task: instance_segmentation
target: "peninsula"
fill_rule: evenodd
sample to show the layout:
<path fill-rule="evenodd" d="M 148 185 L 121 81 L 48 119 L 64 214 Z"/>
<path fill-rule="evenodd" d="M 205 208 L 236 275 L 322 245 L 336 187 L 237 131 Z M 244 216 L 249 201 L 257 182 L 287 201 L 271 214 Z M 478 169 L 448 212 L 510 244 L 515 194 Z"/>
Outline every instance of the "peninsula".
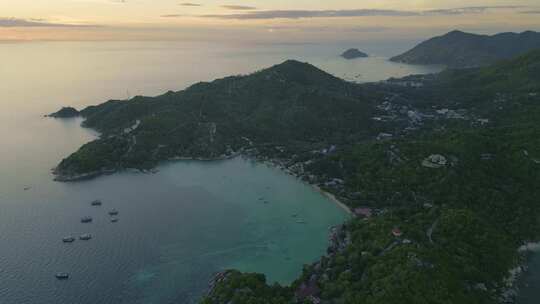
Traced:
<path fill-rule="evenodd" d="M 45 116 L 56 118 L 68 118 L 77 117 L 81 114 L 75 108 L 71 107 L 63 107 L 58 111 Z"/>

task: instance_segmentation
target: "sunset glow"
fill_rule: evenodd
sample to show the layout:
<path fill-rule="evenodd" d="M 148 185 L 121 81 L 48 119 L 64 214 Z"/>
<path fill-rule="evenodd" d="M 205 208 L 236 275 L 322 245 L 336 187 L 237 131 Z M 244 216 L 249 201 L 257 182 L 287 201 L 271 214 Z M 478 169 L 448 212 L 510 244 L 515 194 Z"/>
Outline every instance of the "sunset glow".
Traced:
<path fill-rule="evenodd" d="M 205 0 L 190 2 L 171 0 L 22 0 L 16 1 L 2 0 L 0 4 L 0 41 L 57 40 L 229 40 L 282 42 L 297 41 L 334 41 L 349 38 L 353 35 L 359 39 L 375 39 L 383 33 L 385 37 L 418 37 L 446 32 L 450 27 L 483 33 L 494 33 L 500 31 L 517 31 L 540 28 L 540 7 L 536 0 L 510 1 L 430 1 L 410 0 L 356 1 L 352 0 L 318 1 L 299 0 L 294 2 L 281 0 L 267 1 L 258 0 L 216 1 Z"/>

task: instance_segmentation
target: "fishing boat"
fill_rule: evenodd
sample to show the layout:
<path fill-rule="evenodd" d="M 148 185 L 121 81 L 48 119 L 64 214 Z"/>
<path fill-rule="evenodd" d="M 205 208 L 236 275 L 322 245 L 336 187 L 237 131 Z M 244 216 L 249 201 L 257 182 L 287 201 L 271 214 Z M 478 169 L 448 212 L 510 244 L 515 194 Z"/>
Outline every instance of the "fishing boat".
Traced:
<path fill-rule="evenodd" d="M 64 272 L 60 272 L 55 274 L 55 277 L 60 280 L 65 280 L 69 279 L 69 274 Z"/>
<path fill-rule="evenodd" d="M 90 234 L 81 234 L 83 235 L 79 236 L 79 239 L 82 240 L 88 240 L 92 239 L 92 235 Z"/>
<path fill-rule="evenodd" d="M 95 200 L 91 202 L 91 205 L 94 206 L 100 206 L 102 205 L 102 201 L 100 200 Z"/>
<path fill-rule="evenodd" d="M 82 217 L 81 220 L 82 223 L 89 223 L 93 221 L 92 217 L 88 216 L 84 216 L 86 217 Z"/>
<path fill-rule="evenodd" d="M 75 241 L 75 238 L 72 236 L 69 236 L 65 237 L 61 240 L 65 243 L 71 243 Z"/>

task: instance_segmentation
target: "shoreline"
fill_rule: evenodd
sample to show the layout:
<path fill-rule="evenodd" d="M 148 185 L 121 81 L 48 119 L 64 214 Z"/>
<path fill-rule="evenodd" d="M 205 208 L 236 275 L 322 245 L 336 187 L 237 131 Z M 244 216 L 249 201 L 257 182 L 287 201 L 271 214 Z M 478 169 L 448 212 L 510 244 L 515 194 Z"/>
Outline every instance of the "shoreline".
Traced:
<path fill-rule="evenodd" d="M 508 271 L 508 276 L 504 280 L 505 286 L 501 295 L 501 303 L 516 303 L 516 299 L 520 291 L 520 286 L 522 278 L 524 273 L 528 271 L 529 255 L 536 253 L 540 251 L 540 242 L 529 241 L 517 248 L 518 257 L 519 261 L 512 267 Z"/>
<path fill-rule="evenodd" d="M 280 164 L 272 160 L 262 160 L 252 156 L 244 154 L 242 150 L 229 155 L 222 155 L 218 157 L 212 158 L 183 157 L 178 156 L 167 159 L 163 162 L 190 161 L 197 161 L 206 162 L 230 160 L 239 157 L 244 157 L 248 159 L 253 159 L 258 162 L 277 169 L 293 177 L 304 184 L 307 185 L 335 204 L 349 215 L 354 217 L 354 213 L 347 205 L 342 202 L 333 194 L 324 190 L 318 185 L 310 183 L 297 174 Z M 59 174 L 56 167 L 52 169 L 54 181 L 61 182 L 74 182 L 88 180 L 100 177 L 101 176 L 115 174 L 127 170 L 134 170 L 143 173 L 158 171 L 157 166 L 149 170 L 132 168 L 116 169 L 106 169 L 87 173 L 77 174 Z"/>
<path fill-rule="evenodd" d="M 334 194 L 328 192 L 320 188 L 319 186 L 312 184 L 306 182 L 306 184 L 310 186 L 315 190 L 337 205 L 342 209 L 349 215 L 354 217 L 354 212 L 346 205 L 338 199 L 337 198 Z"/>
<path fill-rule="evenodd" d="M 300 176 L 284 166 L 271 160 L 261 160 L 254 157 L 255 160 L 270 167 L 272 167 L 293 177 L 298 181 L 310 187 L 318 193 L 319 193 L 345 211 L 349 216 L 354 217 L 354 213 L 347 205 L 342 202 L 333 194 L 320 188 L 318 185 L 310 183 L 302 178 Z M 248 158 L 253 158 L 248 156 L 244 156 Z"/>

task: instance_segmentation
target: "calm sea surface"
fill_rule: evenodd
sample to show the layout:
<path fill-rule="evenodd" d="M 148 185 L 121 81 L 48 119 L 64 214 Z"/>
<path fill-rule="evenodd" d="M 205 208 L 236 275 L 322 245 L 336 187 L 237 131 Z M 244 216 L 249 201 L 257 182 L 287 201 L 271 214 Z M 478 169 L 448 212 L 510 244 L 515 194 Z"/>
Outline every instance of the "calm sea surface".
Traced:
<path fill-rule="evenodd" d="M 126 172 L 79 183 L 59 183 L 52 181 L 50 170 L 64 157 L 98 135 L 79 126 L 80 119 L 56 120 L 42 117 L 64 105 L 71 105 L 79 108 L 111 99 L 121 99 L 136 95 L 156 95 L 169 90 L 178 90 L 198 81 L 254 71 L 291 58 L 309 62 L 337 76 L 357 81 L 373 81 L 415 73 L 437 72 L 439 67 L 411 66 L 389 63 L 384 58 L 399 52 L 382 45 L 367 45 L 363 48 L 373 54 L 372 58 L 346 61 L 336 57 L 346 46 L 304 45 L 245 45 L 239 46 L 154 42 L 86 43 L 34 43 L 0 44 L 0 205 L 0 304 L 193 303 L 204 291 L 212 274 L 226 268 L 265 273 L 269 281 L 289 284 L 301 271 L 302 265 L 314 261 L 325 252 L 329 227 L 340 223 L 348 217 L 341 209 L 308 186 L 275 169 L 240 158 L 215 162 L 179 162 L 162 164 L 157 175 Z M 93 240 L 62 244 L 61 237 L 72 235 L 76 237 L 83 233 L 93 233 Z M 119 223 L 111 223 L 106 212 L 112 208 L 119 210 Z M 70 281 L 57 281 L 53 275 L 61 271 L 71 273 Z M 80 224 L 81 216 L 93 216 L 92 224 Z M 90 201 L 101 198 L 103 207 L 90 207 Z"/>

